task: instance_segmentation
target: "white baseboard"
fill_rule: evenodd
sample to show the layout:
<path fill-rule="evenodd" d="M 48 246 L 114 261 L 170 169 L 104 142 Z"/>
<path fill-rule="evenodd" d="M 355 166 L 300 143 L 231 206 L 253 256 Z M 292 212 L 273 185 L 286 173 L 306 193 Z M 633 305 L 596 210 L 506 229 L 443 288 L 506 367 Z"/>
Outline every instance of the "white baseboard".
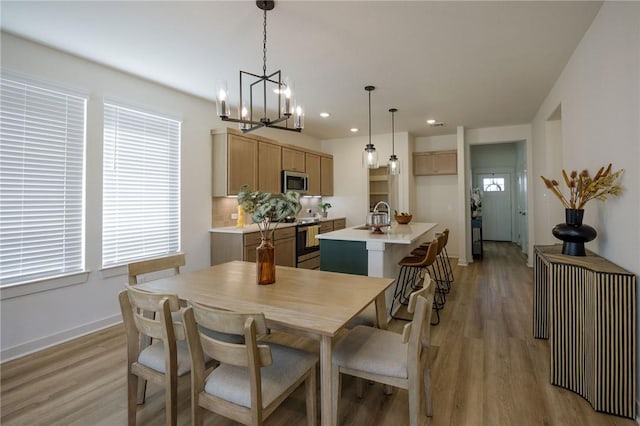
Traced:
<path fill-rule="evenodd" d="M 28 355 L 82 336 L 114 325 L 122 321 L 121 315 L 117 314 L 97 321 L 41 338 L 25 343 L 1 350 L 0 353 L 0 362 L 5 362 Z"/>

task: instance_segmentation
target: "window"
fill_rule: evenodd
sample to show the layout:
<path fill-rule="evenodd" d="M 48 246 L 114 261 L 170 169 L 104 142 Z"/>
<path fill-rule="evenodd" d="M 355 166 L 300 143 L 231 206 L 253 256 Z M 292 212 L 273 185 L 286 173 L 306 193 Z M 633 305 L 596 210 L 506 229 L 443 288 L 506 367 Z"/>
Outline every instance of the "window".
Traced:
<path fill-rule="evenodd" d="M 116 266 L 140 259 L 161 256 L 180 251 L 180 140 L 181 122 L 174 120 L 112 104 L 104 103 L 103 183 L 103 226 L 102 259 L 103 267 Z"/>
<path fill-rule="evenodd" d="M 0 83 L 0 233 L 0 285 L 5 286 L 67 275 L 84 271 L 84 182 L 86 98 L 44 84 L 29 82 L 3 71 Z"/>
<path fill-rule="evenodd" d="M 503 192 L 505 185 L 504 178 L 483 178 L 483 192 Z"/>

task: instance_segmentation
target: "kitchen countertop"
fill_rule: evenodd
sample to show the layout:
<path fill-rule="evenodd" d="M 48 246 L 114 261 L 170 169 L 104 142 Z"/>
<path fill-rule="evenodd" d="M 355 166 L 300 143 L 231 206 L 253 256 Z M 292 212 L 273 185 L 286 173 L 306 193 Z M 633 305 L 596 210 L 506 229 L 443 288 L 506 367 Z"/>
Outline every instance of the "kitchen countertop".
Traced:
<path fill-rule="evenodd" d="M 260 232 L 257 224 L 253 223 L 253 224 L 246 225 L 242 228 L 237 228 L 236 226 L 220 227 L 213 228 L 209 229 L 209 233 L 226 233 L 243 234 L 247 233 Z M 293 227 L 297 225 L 297 223 L 287 223 L 281 222 L 277 227 L 277 229 L 281 229 L 289 227 Z M 320 218 L 319 223 L 330 221 L 345 219 L 344 217 L 332 217 L 328 218 Z"/>
<path fill-rule="evenodd" d="M 316 238 L 330 240 L 373 242 L 399 244 L 412 244 L 427 232 L 436 227 L 436 223 L 412 222 L 406 225 L 400 225 L 394 222 L 390 228 L 383 228 L 383 234 L 374 234 L 370 229 L 361 229 L 364 225 L 343 229 L 317 235 Z"/>

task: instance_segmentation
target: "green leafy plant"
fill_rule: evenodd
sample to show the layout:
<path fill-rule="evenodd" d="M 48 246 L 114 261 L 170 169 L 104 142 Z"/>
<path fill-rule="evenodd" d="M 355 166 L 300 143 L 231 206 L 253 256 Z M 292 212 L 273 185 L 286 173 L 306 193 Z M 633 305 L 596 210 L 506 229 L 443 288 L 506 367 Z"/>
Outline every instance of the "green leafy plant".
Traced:
<path fill-rule="evenodd" d="M 259 191 L 250 191 L 250 185 L 243 185 L 240 189 L 237 200 L 239 205 L 241 205 L 244 211 L 252 215 L 253 222 L 257 224 L 261 234 L 262 239 L 273 239 L 273 234 L 279 223 L 283 221 L 287 216 L 294 216 L 301 210 L 300 199 L 300 193 L 293 191 L 289 191 L 281 195 L 275 196 L 273 194 Z"/>
<path fill-rule="evenodd" d="M 332 208 L 332 206 L 329 202 L 320 204 L 320 209 L 324 212 L 326 213 L 329 208 Z"/>

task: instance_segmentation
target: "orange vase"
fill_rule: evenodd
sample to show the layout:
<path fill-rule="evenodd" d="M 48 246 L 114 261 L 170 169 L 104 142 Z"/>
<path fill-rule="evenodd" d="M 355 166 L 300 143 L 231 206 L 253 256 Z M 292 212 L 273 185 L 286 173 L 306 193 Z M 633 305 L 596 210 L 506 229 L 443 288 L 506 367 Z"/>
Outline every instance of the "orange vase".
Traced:
<path fill-rule="evenodd" d="M 257 284 L 264 285 L 275 283 L 275 250 L 273 245 L 269 239 L 262 239 L 260 244 L 256 249 Z"/>

